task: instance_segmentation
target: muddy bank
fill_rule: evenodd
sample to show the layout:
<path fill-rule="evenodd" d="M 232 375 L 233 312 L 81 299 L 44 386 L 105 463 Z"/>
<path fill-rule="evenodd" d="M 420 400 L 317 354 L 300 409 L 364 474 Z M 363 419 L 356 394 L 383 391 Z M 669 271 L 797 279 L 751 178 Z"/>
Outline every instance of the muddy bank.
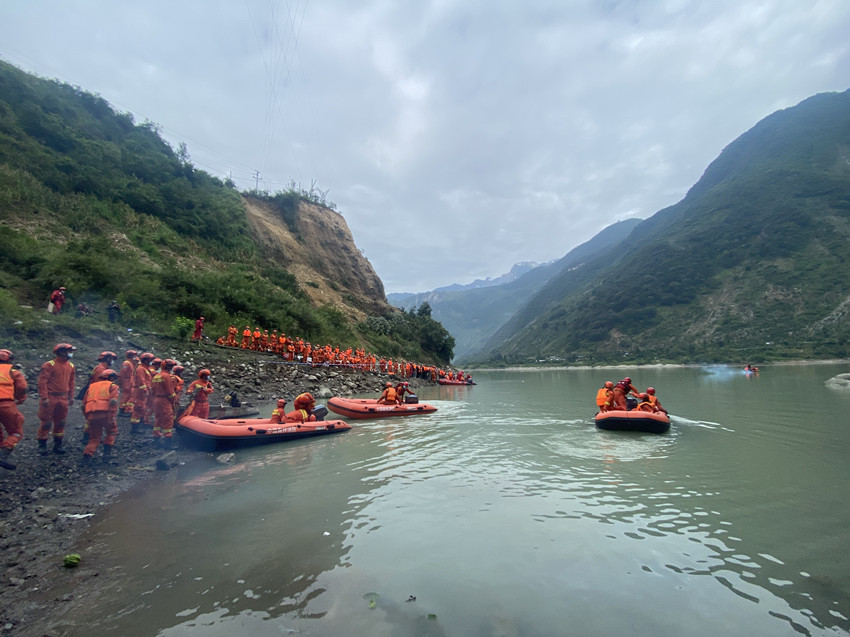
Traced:
<path fill-rule="evenodd" d="M 64 555 L 85 552 L 76 544 L 94 514 L 130 488 L 162 477 L 155 465 L 164 452 L 154 446 L 150 427 L 141 435 L 130 435 L 129 418 L 119 418 L 119 432 L 110 464 L 95 463 L 92 467 L 81 468 L 83 417 L 76 400 L 67 422 L 64 455 L 40 455 L 37 450 L 37 376 L 41 364 L 52 357 L 52 343 L 13 346 L 16 359 L 26 376 L 30 389 L 29 398 L 20 408 L 25 417 L 24 438 L 9 459 L 18 465 L 14 472 L 0 469 L 4 487 L 0 491 L 0 544 L 2 552 L 0 635 L 50 635 L 81 634 L 73 622 L 71 609 L 85 595 L 109 586 L 109 573 L 98 573 L 84 561 L 77 569 L 62 568 Z M 79 348 L 73 359 L 78 370 L 77 388 L 83 387 L 100 351 L 111 350 L 122 356 L 128 347 L 149 351 L 162 358 L 175 358 L 186 368 L 187 386 L 201 368 L 210 368 L 215 391 L 210 400 L 215 406 L 229 391 L 235 391 L 244 403 L 283 397 L 290 401 L 301 392 L 310 391 L 320 404 L 333 395 L 379 394 L 388 377 L 384 374 L 346 369 L 287 364 L 273 356 L 218 347 L 208 343 L 196 346 L 148 335 L 127 336 L 100 334 L 86 337 L 63 338 Z M 208 454 L 181 446 L 176 452 L 179 463 L 191 462 Z M 418 379 L 408 379 L 414 388 L 431 382 Z"/>

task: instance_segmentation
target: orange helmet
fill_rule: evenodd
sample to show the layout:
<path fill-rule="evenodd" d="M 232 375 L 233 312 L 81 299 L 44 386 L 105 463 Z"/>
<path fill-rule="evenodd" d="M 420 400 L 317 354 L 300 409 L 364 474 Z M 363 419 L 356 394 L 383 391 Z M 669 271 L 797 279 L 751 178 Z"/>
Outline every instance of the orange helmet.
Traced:
<path fill-rule="evenodd" d="M 145 352 L 140 355 L 140 362 L 144 364 L 150 364 L 150 363 L 155 357 L 152 353 L 148 352 Z"/>
<path fill-rule="evenodd" d="M 605 388 L 613 388 L 613 382 L 611 381 L 606 381 L 604 385 Z"/>
<path fill-rule="evenodd" d="M 295 398 L 294 403 L 294 407 L 297 409 L 311 408 L 315 404 L 315 400 L 310 393 L 304 393 Z"/>
<path fill-rule="evenodd" d="M 199 371 L 198 374 L 199 379 L 205 380 L 205 379 L 210 377 L 211 373 L 209 369 L 204 368 Z"/>
<path fill-rule="evenodd" d="M 160 365 L 162 364 L 163 360 L 155 356 L 151 362 L 151 364 L 155 366 Z"/>
<path fill-rule="evenodd" d="M 6 349 L 0 349 L 0 362 L 5 363 L 11 362 L 14 358 L 13 354 L 10 350 Z"/>
<path fill-rule="evenodd" d="M 54 353 L 59 353 L 65 351 L 71 352 L 76 351 L 76 347 L 68 343 L 59 343 L 53 348 Z"/>
<path fill-rule="evenodd" d="M 99 376 L 100 380 L 115 380 L 118 376 L 117 371 L 110 369 L 103 371 Z"/>
<path fill-rule="evenodd" d="M 650 395 L 654 395 L 656 390 L 652 387 L 648 387 L 650 388 L 647 388 L 646 393 Z"/>
<path fill-rule="evenodd" d="M 116 360 L 118 356 L 114 352 L 110 351 L 104 351 L 98 356 L 97 361 L 105 361 L 109 359 Z"/>
<path fill-rule="evenodd" d="M 138 355 L 139 355 L 137 351 L 133 349 L 130 349 L 125 352 L 126 359 L 138 357 Z"/>
<path fill-rule="evenodd" d="M 277 402 L 277 407 L 280 408 L 284 408 L 287 403 L 288 402 L 284 399 L 278 399 Z"/>
<path fill-rule="evenodd" d="M 389 381 L 385 383 L 385 387 L 388 388 L 393 387 L 392 382 L 389 382 Z"/>
<path fill-rule="evenodd" d="M 162 363 L 162 367 L 167 370 L 171 369 L 176 365 L 176 361 L 170 358 L 165 360 Z"/>
<path fill-rule="evenodd" d="M 175 365 L 173 368 L 172 373 L 176 375 L 181 375 L 184 370 L 184 367 L 180 365 Z"/>

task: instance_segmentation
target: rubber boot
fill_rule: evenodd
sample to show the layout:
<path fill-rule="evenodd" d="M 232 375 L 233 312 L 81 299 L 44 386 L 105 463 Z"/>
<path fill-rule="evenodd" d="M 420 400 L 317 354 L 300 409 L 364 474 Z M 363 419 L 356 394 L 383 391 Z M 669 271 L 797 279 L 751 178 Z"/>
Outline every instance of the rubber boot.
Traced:
<path fill-rule="evenodd" d="M 88 444 L 89 440 L 89 431 L 86 427 L 83 431 L 82 438 L 82 445 L 85 446 Z"/>
<path fill-rule="evenodd" d="M 8 470 L 16 470 L 16 464 L 8 461 L 8 459 L 12 451 L 13 450 L 9 448 L 4 447 L 0 449 L 0 467 L 4 468 Z"/>
<path fill-rule="evenodd" d="M 103 447 L 102 464 L 108 464 L 112 457 L 113 445 L 104 445 Z"/>
<path fill-rule="evenodd" d="M 47 439 L 39 439 L 38 442 L 38 450 L 41 455 L 46 455 L 48 454 L 47 445 Z"/>
<path fill-rule="evenodd" d="M 55 437 L 53 441 L 53 450 L 52 448 L 54 454 L 63 455 L 66 453 L 63 447 L 64 438 L 60 437 Z"/>
<path fill-rule="evenodd" d="M 90 467 L 92 462 L 92 456 L 90 455 L 85 454 L 82 456 L 81 465 L 83 467 Z"/>
<path fill-rule="evenodd" d="M 136 434 L 140 434 L 142 433 L 141 429 L 140 424 L 139 422 L 132 422 L 131 425 L 131 429 L 130 433 L 135 435 Z"/>

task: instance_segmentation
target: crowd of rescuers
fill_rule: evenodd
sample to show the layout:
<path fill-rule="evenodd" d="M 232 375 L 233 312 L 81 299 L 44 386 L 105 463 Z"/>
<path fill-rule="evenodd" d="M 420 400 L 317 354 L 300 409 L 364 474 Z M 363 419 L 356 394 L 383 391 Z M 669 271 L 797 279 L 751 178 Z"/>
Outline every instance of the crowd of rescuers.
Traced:
<path fill-rule="evenodd" d="M 603 387 L 598 390 L 596 400 L 597 406 L 600 412 L 619 410 L 625 411 L 629 409 L 627 401 L 629 395 L 634 396 L 638 401 L 635 409 L 652 413 L 668 413 L 657 398 L 655 388 L 649 386 L 645 392 L 638 391 L 634 386 L 630 377 L 626 377 L 615 384 L 611 381 L 606 381 Z"/>
<path fill-rule="evenodd" d="M 299 338 L 292 338 L 275 330 L 271 333 L 256 326 L 253 331 L 249 325 L 245 327 L 239 341 L 237 328 L 231 325 L 226 336 L 222 336 L 217 339 L 216 344 L 222 346 L 275 354 L 290 362 L 309 364 L 313 366 L 344 366 L 365 371 L 372 371 L 385 373 L 403 378 L 423 378 L 435 382 L 439 379 L 465 381 L 471 381 L 471 376 L 461 371 L 447 370 L 436 366 L 419 364 L 407 361 L 394 361 L 390 358 L 378 357 L 361 349 L 348 348 L 342 349 L 330 345 L 316 346 Z M 203 328 L 203 317 L 199 317 L 200 325 L 196 321 L 196 333 L 199 339 Z"/>

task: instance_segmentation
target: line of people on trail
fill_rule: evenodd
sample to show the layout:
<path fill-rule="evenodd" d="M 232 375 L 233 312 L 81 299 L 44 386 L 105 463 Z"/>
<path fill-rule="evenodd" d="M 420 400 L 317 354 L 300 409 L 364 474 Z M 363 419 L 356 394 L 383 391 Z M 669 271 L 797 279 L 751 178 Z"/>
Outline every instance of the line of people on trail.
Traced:
<path fill-rule="evenodd" d="M 624 411 L 629 409 L 627 397 L 632 394 L 638 401 L 634 409 L 651 413 L 662 413 L 667 414 L 667 410 L 663 407 L 657 397 L 655 388 L 649 386 L 645 392 L 641 392 L 633 385 L 630 377 L 626 377 L 615 384 L 611 381 L 606 381 L 603 387 L 597 391 L 596 402 L 599 412 L 605 412 L 617 410 Z"/>
<path fill-rule="evenodd" d="M 344 366 L 365 371 L 381 372 L 405 378 L 414 377 L 428 379 L 435 383 L 438 379 L 458 380 L 471 383 L 471 376 L 463 372 L 407 361 L 395 361 L 391 358 L 379 357 L 360 348 L 343 348 L 326 345 L 315 345 L 299 337 L 293 338 L 282 332 L 263 330 L 246 326 L 242 332 L 241 341 L 237 339 L 239 329 L 231 325 L 226 336 L 219 337 L 216 341 L 217 345 L 267 353 L 274 353 L 291 362 L 298 362 L 318 366 L 325 365 Z M 200 317 L 196 322 L 192 340 L 199 340 L 202 334 L 204 317 Z"/>

